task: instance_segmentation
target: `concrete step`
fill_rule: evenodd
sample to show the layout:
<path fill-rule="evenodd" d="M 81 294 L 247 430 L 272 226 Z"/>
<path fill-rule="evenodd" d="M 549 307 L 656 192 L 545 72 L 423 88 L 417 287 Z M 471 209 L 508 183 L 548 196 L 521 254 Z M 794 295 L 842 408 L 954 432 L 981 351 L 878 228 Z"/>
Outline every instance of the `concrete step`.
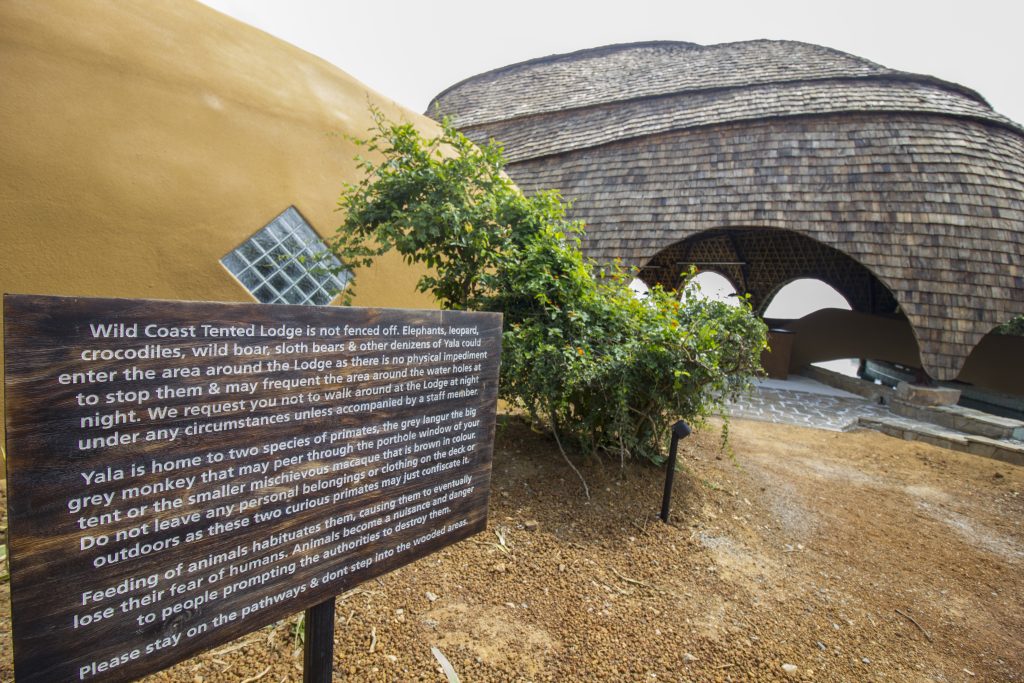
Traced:
<path fill-rule="evenodd" d="M 998 440 L 1008 439 L 1024 441 L 1024 421 L 1002 417 L 958 405 L 946 406 L 922 406 L 891 398 L 888 404 L 891 411 L 897 415 L 919 421 L 931 423 L 959 432 L 976 435 Z"/>
<path fill-rule="evenodd" d="M 1014 416 L 1020 419 L 1024 414 L 1024 396 L 1008 394 L 954 381 L 955 382 L 940 382 L 941 385 L 960 390 L 961 394 L 961 403 L 977 406 L 989 413 L 998 413 L 1008 416 Z M 886 384 L 894 386 L 900 381 L 912 382 L 915 378 L 913 373 L 896 367 L 889 363 L 869 360 L 866 364 L 866 376 L 870 379 L 877 379 Z"/>
<path fill-rule="evenodd" d="M 879 384 L 856 377 L 851 377 L 825 368 L 809 365 L 800 369 L 798 374 L 809 378 L 826 385 L 835 387 L 861 396 L 875 403 L 887 403 L 896 392 L 893 388 L 883 384 Z"/>
<path fill-rule="evenodd" d="M 881 416 L 874 415 L 858 417 L 858 426 L 877 431 L 909 441 L 921 441 L 937 446 L 999 460 L 1019 466 L 1024 466 L 1024 441 L 991 438 L 987 436 L 967 433 L 939 425 L 899 416 Z"/>

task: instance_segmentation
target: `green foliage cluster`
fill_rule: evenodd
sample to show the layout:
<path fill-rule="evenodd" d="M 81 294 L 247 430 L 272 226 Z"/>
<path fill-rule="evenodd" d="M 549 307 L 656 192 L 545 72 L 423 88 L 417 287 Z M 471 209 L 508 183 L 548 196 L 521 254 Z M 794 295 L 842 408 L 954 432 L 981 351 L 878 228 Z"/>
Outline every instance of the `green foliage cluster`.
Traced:
<path fill-rule="evenodd" d="M 627 287 L 632 275 L 617 266 L 602 270 L 584 258 L 578 245 L 583 226 L 566 218 L 566 205 L 553 190 L 526 196 L 504 175 L 502 151 L 495 143 L 479 148 L 446 123 L 440 136 L 426 140 L 412 125 L 391 123 L 375 111 L 377 126 L 369 140 L 360 141 L 376 160 L 360 159 L 366 178 L 344 188 L 339 204 L 347 217 L 330 247 L 343 263 L 363 267 L 388 250 L 397 250 L 407 262 L 424 264 L 431 270 L 417 283 L 421 291 L 432 292 L 446 309 L 500 311 L 504 317 L 500 397 L 524 410 L 538 424 L 550 429 L 562 444 L 571 442 L 590 453 L 647 458 L 659 462 L 673 420 L 699 421 L 722 408 L 722 403 L 748 387 L 765 344 L 766 328 L 745 304 L 735 307 L 687 294 L 681 299 L 657 287 L 641 300 Z"/>
<path fill-rule="evenodd" d="M 995 328 L 995 332 L 999 334 L 1015 336 L 1024 336 L 1024 315 L 1013 317 L 1010 321 L 1009 321 Z"/>

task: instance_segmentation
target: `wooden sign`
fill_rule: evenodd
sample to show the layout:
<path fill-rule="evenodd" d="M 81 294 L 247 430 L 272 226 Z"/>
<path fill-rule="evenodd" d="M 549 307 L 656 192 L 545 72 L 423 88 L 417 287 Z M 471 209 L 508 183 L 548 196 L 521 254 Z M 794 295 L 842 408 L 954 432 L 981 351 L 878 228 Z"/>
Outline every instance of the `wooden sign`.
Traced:
<path fill-rule="evenodd" d="M 500 355 L 501 318 L 499 314 L 71 298 L 7 295 L 4 300 L 9 541 L 15 674 L 17 681 L 123 681 L 150 673 L 306 608 L 485 528 Z"/>

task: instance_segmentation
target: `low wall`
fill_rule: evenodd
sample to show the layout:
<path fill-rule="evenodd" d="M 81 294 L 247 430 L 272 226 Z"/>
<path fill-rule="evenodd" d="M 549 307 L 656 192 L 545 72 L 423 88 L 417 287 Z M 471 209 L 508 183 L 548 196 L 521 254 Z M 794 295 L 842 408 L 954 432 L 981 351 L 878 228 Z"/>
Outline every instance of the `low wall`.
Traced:
<path fill-rule="evenodd" d="M 794 332 L 788 371 L 795 373 L 813 363 L 844 358 L 864 358 L 886 361 L 912 367 L 921 367 L 918 344 L 907 318 L 872 315 L 836 309 L 822 309 L 797 320 L 768 320 L 771 327 L 781 327 Z M 990 391 L 1019 396 L 1024 394 L 1024 337 L 990 334 L 983 338 L 967 360 L 956 380 Z"/>
<path fill-rule="evenodd" d="M 917 341 L 907 319 L 873 315 L 837 309 L 822 309 L 799 319 L 786 321 L 775 320 L 767 321 L 773 327 L 782 327 L 796 333 L 790 356 L 790 370 L 794 371 L 812 363 L 843 358 L 869 358 L 888 361 L 916 367 L 921 364 Z"/>
<path fill-rule="evenodd" d="M 982 339 L 968 358 L 957 380 L 968 383 L 993 391 L 1018 396 L 1024 396 L 1024 337 L 993 334 L 989 334 Z"/>

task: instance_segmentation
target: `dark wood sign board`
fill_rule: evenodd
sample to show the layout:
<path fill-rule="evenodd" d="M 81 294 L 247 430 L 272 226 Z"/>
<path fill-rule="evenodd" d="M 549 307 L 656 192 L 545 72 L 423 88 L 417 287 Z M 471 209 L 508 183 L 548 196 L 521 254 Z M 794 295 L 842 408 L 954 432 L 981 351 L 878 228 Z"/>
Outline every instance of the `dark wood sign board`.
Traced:
<path fill-rule="evenodd" d="M 10 571 L 16 681 L 121 681 L 145 675 L 274 622 L 486 528 L 500 352 L 501 315 L 485 313 L 203 303 L 7 295 L 4 300 L 5 382 Z"/>

